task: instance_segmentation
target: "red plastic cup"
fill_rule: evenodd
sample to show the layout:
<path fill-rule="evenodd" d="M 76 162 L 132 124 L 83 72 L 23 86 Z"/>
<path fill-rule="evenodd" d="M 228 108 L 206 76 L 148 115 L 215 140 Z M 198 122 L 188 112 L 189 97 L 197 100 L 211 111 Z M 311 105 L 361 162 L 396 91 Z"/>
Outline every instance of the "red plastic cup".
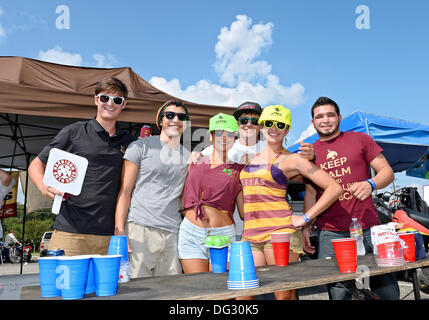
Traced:
<path fill-rule="evenodd" d="M 271 240 L 273 248 L 274 257 L 275 263 L 278 266 L 288 266 L 289 260 L 290 234 L 287 232 L 276 232 L 271 234 Z"/>
<path fill-rule="evenodd" d="M 395 259 L 400 258 L 402 257 L 401 250 L 400 242 L 398 241 L 393 241 L 395 242 L 390 242 L 378 244 L 377 246 L 378 258 L 381 259 Z"/>
<path fill-rule="evenodd" d="M 356 238 L 342 238 L 340 239 L 335 239 L 331 240 L 334 248 L 335 254 L 339 269 L 340 273 L 355 273 L 357 269 L 357 245 Z"/>
<path fill-rule="evenodd" d="M 275 264 L 278 266 L 288 266 L 289 258 L 289 242 L 272 242 L 273 250 L 274 254 Z"/>
<path fill-rule="evenodd" d="M 405 242 L 406 246 L 404 249 L 404 255 L 405 261 L 409 262 L 413 262 L 416 261 L 415 256 L 415 242 L 414 233 L 398 233 L 399 237 Z"/>

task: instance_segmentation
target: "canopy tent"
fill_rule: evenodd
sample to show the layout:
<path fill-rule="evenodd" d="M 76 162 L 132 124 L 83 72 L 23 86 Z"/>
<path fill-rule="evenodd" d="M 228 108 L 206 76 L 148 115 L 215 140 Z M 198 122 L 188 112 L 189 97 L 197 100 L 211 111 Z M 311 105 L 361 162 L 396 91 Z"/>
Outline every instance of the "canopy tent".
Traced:
<path fill-rule="evenodd" d="M 420 178 L 425 179 L 429 179 L 429 150 L 424 156 L 409 169 L 406 171 L 406 175 Z"/>
<path fill-rule="evenodd" d="M 383 153 L 392 168 L 395 172 L 400 172 L 408 169 L 425 156 L 429 149 L 429 125 L 377 115 L 360 111 L 356 111 L 348 116 L 343 118 L 340 124 L 341 131 L 347 131 L 364 132 L 371 136 L 383 149 Z M 312 143 L 319 139 L 317 132 L 303 141 Z M 293 152 L 297 151 L 300 145 L 299 142 L 287 149 Z"/>
<path fill-rule="evenodd" d="M 129 91 L 127 106 L 121 113 L 119 120 L 119 126 L 128 128 L 134 134 L 138 136 L 141 124 L 154 124 L 157 111 L 162 104 L 169 100 L 178 99 L 152 86 L 129 67 L 104 69 L 68 66 L 51 63 L 20 57 L 0 57 L 0 167 L 27 171 L 30 162 L 53 137 L 65 126 L 76 121 L 94 118 L 96 114 L 96 108 L 93 97 L 96 83 L 102 79 L 110 77 L 116 77 L 125 83 Z M 231 107 L 199 104 L 183 100 L 189 111 L 193 128 L 198 127 L 208 127 L 210 117 L 220 112 L 227 113 L 232 113 Z M 24 242 L 27 201 L 28 175 L 26 175 L 25 190 L 23 226 L 22 233 Z"/>
<path fill-rule="evenodd" d="M 0 57 L 0 124 L 0 167 L 11 167 L 23 170 L 27 168 L 31 157 L 35 156 L 56 134 L 64 126 L 79 120 L 93 118 L 96 113 L 96 109 L 93 98 L 95 85 L 99 80 L 109 77 L 116 77 L 124 82 L 127 86 L 129 91 L 128 102 L 119 119 L 121 126 L 127 126 L 131 129 L 133 124 L 154 123 L 158 108 L 165 102 L 176 98 L 152 86 L 137 74 L 130 67 L 104 69 L 68 66 L 19 57 Z M 196 127 L 208 127 L 209 118 L 219 112 L 232 113 L 231 107 L 199 104 L 183 100 L 188 109 L 191 116 L 191 126 Z"/>

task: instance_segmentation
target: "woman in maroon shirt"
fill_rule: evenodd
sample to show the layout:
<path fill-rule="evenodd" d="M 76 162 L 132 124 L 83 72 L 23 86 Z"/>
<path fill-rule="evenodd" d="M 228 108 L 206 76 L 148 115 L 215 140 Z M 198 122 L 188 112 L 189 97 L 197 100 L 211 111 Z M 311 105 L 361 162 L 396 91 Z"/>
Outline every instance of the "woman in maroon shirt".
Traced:
<path fill-rule="evenodd" d="M 189 166 L 188 176 L 185 184 L 183 198 L 184 216 L 179 232 L 178 249 L 183 271 L 187 273 L 206 272 L 210 270 L 209 263 L 209 251 L 204 245 L 205 240 L 208 235 L 216 235 L 229 236 L 231 240 L 235 240 L 235 232 L 233 214 L 236 204 L 241 212 L 243 207 L 243 197 L 239 180 L 239 174 L 244 165 L 230 162 L 227 158 L 227 152 L 233 146 L 238 128 L 237 120 L 232 116 L 220 113 L 210 119 L 209 131 L 213 145 L 213 153 L 209 156 L 200 158 L 196 163 Z"/>

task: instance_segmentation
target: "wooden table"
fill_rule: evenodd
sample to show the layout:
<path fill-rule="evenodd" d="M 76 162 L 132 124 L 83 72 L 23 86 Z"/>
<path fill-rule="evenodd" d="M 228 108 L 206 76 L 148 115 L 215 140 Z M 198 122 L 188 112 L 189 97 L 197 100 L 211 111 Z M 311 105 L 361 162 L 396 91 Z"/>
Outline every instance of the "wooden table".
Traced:
<path fill-rule="evenodd" d="M 358 257 L 358 269 L 367 273 L 358 272 L 351 274 L 341 274 L 338 270 L 336 259 L 310 260 L 291 264 L 287 267 L 267 266 L 257 268 L 257 273 L 260 285 L 258 288 L 242 290 L 231 290 L 227 288 L 228 273 L 217 274 L 213 273 L 182 274 L 171 276 L 132 279 L 129 283 L 119 284 L 117 295 L 108 297 L 98 297 L 94 294 L 84 296 L 85 300 L 96 299 L 147 300 L 154 299 L 161 300 L 165 299 L 172 300 L 215 300 L 230 299 L 242 296 L 266 294 L 281 290 L 305 288 L 342 281 L 357 279 L 366 276 L 372 276 L 399 271 L 412 270 L 422 267 L 429 266 L 429 256 L 428 258 L 396 267 L 377 267 L 373 254 Z M 24 287 L 21 292 L 21 299 L 41 299 L 39 286 Z M 417 286 L 414 291 L 416 299 L 420 299 Z M 59 297 L 51 299 L 62 299 Z"/>

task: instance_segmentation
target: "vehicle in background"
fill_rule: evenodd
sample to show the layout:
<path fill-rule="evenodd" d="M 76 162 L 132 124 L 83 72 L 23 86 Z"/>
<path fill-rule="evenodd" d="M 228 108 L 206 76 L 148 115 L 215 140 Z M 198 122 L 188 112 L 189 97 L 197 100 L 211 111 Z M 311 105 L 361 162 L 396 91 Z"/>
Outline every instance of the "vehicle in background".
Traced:
<path fill-rule="evenodd" d="M 51 238 L 53 233 L 52 231 L 48 231 L 43 234 L 40 245 L 40 257 L 45 257 L 46 255 L 49 244 Z"/>
<path fill-rule="evenodd" d="M 27 242 L 26 242 L 23 247 L 23 259 L 25 263 L 30 263 L 32 256 L 31 251 L 32 253 L 33 246 L 31 241 Z"/>

